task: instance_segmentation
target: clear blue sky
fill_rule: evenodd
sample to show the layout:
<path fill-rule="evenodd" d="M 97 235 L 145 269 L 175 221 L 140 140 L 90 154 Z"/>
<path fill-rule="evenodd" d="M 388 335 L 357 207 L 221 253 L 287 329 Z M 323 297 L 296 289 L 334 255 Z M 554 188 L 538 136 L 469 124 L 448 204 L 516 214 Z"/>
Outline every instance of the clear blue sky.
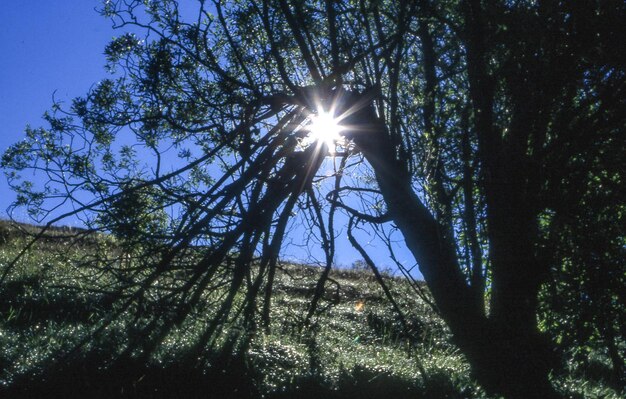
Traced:
<path fill-rule="evenodd" d="M 0 8 L 0 152 L 4 152 L 9 145 L 23 138 L 25 125 L 42 126 L 41 116 L 52 104 L 53 92 L 58 100 L 67 101 L 86 92 L 92 84 L 106 76 L 103 51 L 106 44 L 116 33 L 112 30 L 110 21 L 102 17 L 94 10 L 100 4 L 99 0 L 22 0 L 5 2 Z M 7 185 L 3 174 L 0 178 L 0 218 L 6 218 L 6 209 L 15 197 Z M 15 214 L 16 219 L 25 220 L 25 215 Z"/>
<path fill-rule="evenodd" d="M 34 127 L 42 125 L 41 115 L 51 107 L 53 92 L 57 100 L 68 102 L 76 96 L 84 95 L 92 85 L 107 76 L 104 66 L 105 60 L 103 51 L 107 43 L 120 32 L 113 30 L 109 20 L 99 15 L 94 9 L 100 5 L 100 0 L 20 0 L 6 2 L 0 9 L 0 153 L 4 152 L 8 146 L 22 139 L 26 125 L 30 124 Z M 349 264 L 359 256 L 342 236 L 338 243 L 336 260 L 340 264 Z M 6 210 L 14 198 L 14 194 L 10 191 L 3 173 L 0 177 L 0 218 L 7 218 Z M 380 266 L 391 265 L 379 243 L 372 242 L 367 248 Z M 409 252 L 400 245 L 398 255 L 399 259 L 408 266 L 414 262 Z M 17 220 L 28 221 L 24 212 L 12 214 Z M 296 249 L 294 255 L 299 256 Z"/>

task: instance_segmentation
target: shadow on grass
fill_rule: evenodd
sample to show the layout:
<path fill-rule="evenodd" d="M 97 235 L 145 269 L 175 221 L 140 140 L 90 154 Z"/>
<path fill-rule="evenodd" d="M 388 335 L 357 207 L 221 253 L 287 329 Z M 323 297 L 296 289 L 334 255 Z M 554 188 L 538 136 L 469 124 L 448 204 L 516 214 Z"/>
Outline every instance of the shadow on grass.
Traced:
<path fill-rule="evenodd" d="M 270 399 L 286 399 L 290 398 L 307 399 L 399 399 L 459 399 L 471 397 L 470 393 L 460 392 L 448 378 L 438 378 L 444 375 L 431 377 L 425 387 L 422 380 L 411 381 L 383 372 L 379 372 L 360 367 L 356 368 L 350 371 L 345 370 L 341 373 L 336 387 L 331 389 L 322 378 L 314 376 L 305 376 L 295 381 L 290 390 L 265 396 Z"/>
<path fill-rule="evenodd" d="M 226 370 L 217 367 L 211 373 L 186 364 L 173 364 L 163 367 L 159 365 L 145 366 L 131 361 L 112 367 L 104 368 L 102 358 L 94 355 L 77 360 L 66 366 L 57 368 L 36 376 L 24 376 L 18 379 L 8 388 L 0 389 L 0 397 L 5 398 L 173 398 L 241 398 L 245 399 L 259 397 L 250 374 L 244 367 L 234 364 Z"/>
<path fill-rule="evenodd" d="M 309 375 L 298 378 L 284 391 L 262 395 L 255 381 L 263 370 L 249 370 L 242 361 L 231 361 L 227 368 L 216 367 L 208 372 L 186 364 L 180 364 L 144 366 L 130 361 L 115 367 L 107 368 L 102 367 L 104 354 L 99 356 L 93 355 L 73 362 L 67 366 L 54 369 L 38 376 L 23 376 L 7 388 L 0 389 L 1 398 L 152 398 L 198 398 L 251 399 L 256 398 L 279 399 L 297 398 L 302 399 L 410 399 L 466 398 L 471 397 L 458 391 L 447 378 L 434 378 L 425 387 L 418 381 L 410 381 L 382 372 L 377 372 L 358 367 L 350 371 L 342 371 L 334 388 L 321 376 Z"/>

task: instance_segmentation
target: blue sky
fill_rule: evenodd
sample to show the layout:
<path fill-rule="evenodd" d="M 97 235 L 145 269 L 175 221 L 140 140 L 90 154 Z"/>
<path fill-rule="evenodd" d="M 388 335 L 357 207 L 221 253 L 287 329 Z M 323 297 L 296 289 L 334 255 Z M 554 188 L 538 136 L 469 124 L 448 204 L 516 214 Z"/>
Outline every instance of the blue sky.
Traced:
<path fill-rule="evenodd" d="M 99 4 L 99 0 L 31 0 L 27 1 L 8 1 L 0 9 L 0 152 L 4 152 L 8 146 L 22 139 L 26 125 L 38 126 L 42 125 L 41 115 L 52 106 L 52 93 L 59 100 L 69 102 L 72 98 L 84 94 L 92 84 L 106 76 L 103 51 L 106 44 L 116 33 L 111 28 L 111 23 L 94 10 Z M 3 174 L 0 178 L 0 217 L 5 218 L 7 208 L 15 197 L 8 188 Z M 17 219 L 26 220 L 26 215 L 14 214 Z"/>
<path fill-rule="evenodd" d="M 100 5 L 100 0 L 32 0 L 28 1 L 11 1 L 0 7 L 0 93 L 0 153 L 4 152 L 10 145 L 22 139 L 27 124 L 37 127 L 43 124 L 41 117 L 51 106 L 53 93 L 56 99 L 68 103 L 76 96 L 84 95 L 92 85 L 107 76 L 103 51 L 107 43 L 122 32 L 113 30 L 109 20 L 99 15 L 94 9 Z M 336 262 L 347 265 L 359 257 L 344 237 L 338 243 Z M 0 175 L 0 218 L 7 218 L 6 209 L 14 199 L 14 193 L 8 188 L 4 175 Z M 384 251 L 373 241 L 369 246 L 365 240 L 364 244 L 380 266 L 392 265 Z M 408 266 L 414 262 L 410 253 L 399 244 L 398 258 Z M 14 218 L 21 221 L 28 221 L 25 211 L 12 214 Z M 294 255 L 299 257 L 298 250 L 294 248 Z"/>

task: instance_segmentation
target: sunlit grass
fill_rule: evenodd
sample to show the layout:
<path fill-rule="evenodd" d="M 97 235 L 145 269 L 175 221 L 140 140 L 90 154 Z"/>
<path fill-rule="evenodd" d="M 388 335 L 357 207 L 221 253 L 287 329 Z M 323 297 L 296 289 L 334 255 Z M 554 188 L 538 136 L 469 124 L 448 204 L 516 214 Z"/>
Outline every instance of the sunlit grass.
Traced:
<path fill-rule="evenodd" d="M 320 269 L 299 265 L 282 265 L 285 270 L 277 275 L 270 333 L 256 332 L 246 352 L 245 367 L 250 371 L 240 375 L 241 379 L 222 381 L 226 384 L 239 384 L 246 376 L 258 394 L 267 397 L 295 397 L 299 391 L 324 393 L 339 392 L 344 397 L 362 397 L 367 394 L 400 397 L 434 397 L 471 398 L 487 397 L 470 377 L 469 367 L 451 341 L 450 333 L 442 320 L 398 278 L 386 277 L 412 330 L 405 331 L 376 281 L 364 271 L 335 270 L 331 276 L 340 288 L 338 300 L 330 294 L 321 303 L 329 308 L 315 316 L 309 329 L 304 328 L 303 323 L 310 300 L 310 295 L 320 273 Z M 10 386 L 25 376 L 33 376 L 88 335 L 94 326 L 115 307 L 93 289 L 117 282 L 105 273 L 97 273 L 98 268 L 84 266 L 93 247 L 52 240 L 37 244 L 13 269 L 6 284 L 0 288 L 0 388 Z M 212 304 L 222 293 L 216 290 L 207 293 L 190 317 L 166 336 L 150 359 L 150 372 L 137 367 L 142 380 L 128 382 L 138 390 L 165 389 L 162 374 L 172 375 L 166 384 L 187 384 L 186 377 L 177 382 L 175 369 L 182 377 L 194 372 L 195 383 L 202 384 L 204 373 L 212 372 L 210 363 L 205 371 L 186 370 L 179 360 L 193 347 L 215 309 Z M 105 332 L 83 349 L 81 357 L 88 366 L 83 379 L 97 384 L 102 372 L 90 356 L 104 359 L 122 351 L 130 336 L 145 320 L 136 320 L 132 307 L 107 327 Z M 619 398 L 618 393 L 600 383 L 567 376 L 556 381 L 563 391 L 590 397 Z M 0 266 L 4 268 L 17 254 L 27 239 L 18 234 L 0 246 Z M 112 374 L 108 383 L 117 385 L 119 376 Z M 224 326 L 238 332 L 240 327 L 232 322 Z M 103 247 L 113 251 L 114 245 Z M 71 372 L 80 372 L 82 365 Z"/>

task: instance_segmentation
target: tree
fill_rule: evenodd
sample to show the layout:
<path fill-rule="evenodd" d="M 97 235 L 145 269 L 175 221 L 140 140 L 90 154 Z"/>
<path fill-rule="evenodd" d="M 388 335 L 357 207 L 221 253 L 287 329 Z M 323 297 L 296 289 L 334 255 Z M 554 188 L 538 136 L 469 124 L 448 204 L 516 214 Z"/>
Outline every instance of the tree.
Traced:
<path fill-rule="evenodd" d="M 604 147 L 609 143 L 597 142 L 588 144 L 585 150 L 587 163 L 584 172 L 570 163 L 563 164 L 563 168 L 568 170 L 567 177 L 560 181 L 559 192 L 568 194 L 573 201 L 555 202 L 551 211 L 540 216 L 544 253 L 556 267 L 552 268 L 550 277 L 540 296 L 541 300 L 540 322 L 559 344 L 562 350 L 571 352 L 574 362 L 584 369 L 590 365 L 590 353 L 600 350 L 605 352 L 612 364 L 613 382 L 617 384 L 623 383 L 624 373 L 624 352 L 619 347 L 625 336 L 624 304 L 626 299 L 622 293 L 626 278 L 624 217 L 623 190 L 620 186 L 623 176 L 619 169 L 618 154 L 624 147 Z M 581 162 L 580 158 L 576 157 L 570 161 L 574 164 Z"/>
<path fill-rule="evenodd" d="M 221 323 L 241 313 L 248 328 L 255 328 L 257 301 L 267 327 L 274 274 L 290 223 L 295 218 L 317 232 L 307 238 L 324 249 L 325 266 L 309 311 L 309 319 L 314 314 L 334 257 L 337 214 L 347 215 L 351 232 L 362 225 L 388 239 L 390 230 L 399 231 L 416 260 L 438 308 L 472 367 L 476 379 L 489 391 L 513 398 L 558 397 L 547 377 L 559 362 L 551 342 L 537 327 L 538 292 L 568 254 L 567 235 L 584 236 L 585 232 L 558 230 L 558 219 L 578 200 L 576 190 L 564 188 L 574 175 L 591 173 L 590 165 L 612 185 L 623 184 L 623 159 L 609 157 L 624 151 L 624 51 L 623 1 L 589 2 L 372 1 L 199 1 L 193 13 L 173 1 L 104 1 L 102 12 L 117 25 L 134 29 L 112 41 L 105 51 L 113 74 L 65 110 L 58 106 L 47 117 L 50 127 L 26 131 L 29 139 L 10 148 L 2 159 L 22 204 L 41 205 L 44 200 L 71 200 L 92 228 L 120 233 L 151 255 L 142 271 L 118 288 L 125 308 L 137 306 L 155 282 L 191 253 L 184 278 L 162 301 L 174 310 L 143 326 L 142 336 L 128 345 L 127 354 L 153 351 L 177 322 L 188 316 L 203 292 L 227 281 L 230 290 L 196 345 L 199 352 L 215 343 Z M 330 144 L 312 138 L 306 126 L 323 112 L 332 112 L 342 124 L 341 137 Z M 19 171 L 30 168 L 44 171 L 52 182 L 38 193 L 30 183 L 20 184 Z M 129 201 L 137 205 L 137 212 L 119 213 Z M 623 243 L 623 230 L 615 229 L 610 237 Z M 335 168 L 331 177 L 318 173 L 323 166 Z M 246 291 L 244 303 L 234 303 L 237 292 Z M 565 249 L 566 255 L 551 254 L 555 246 Z M 219 265 L 230 264 L 232 273 L 224 274 Z M 585 203 L 592 214 L 602 208 Z M 599 150 L 587 154 L 589 144 Z"/>

